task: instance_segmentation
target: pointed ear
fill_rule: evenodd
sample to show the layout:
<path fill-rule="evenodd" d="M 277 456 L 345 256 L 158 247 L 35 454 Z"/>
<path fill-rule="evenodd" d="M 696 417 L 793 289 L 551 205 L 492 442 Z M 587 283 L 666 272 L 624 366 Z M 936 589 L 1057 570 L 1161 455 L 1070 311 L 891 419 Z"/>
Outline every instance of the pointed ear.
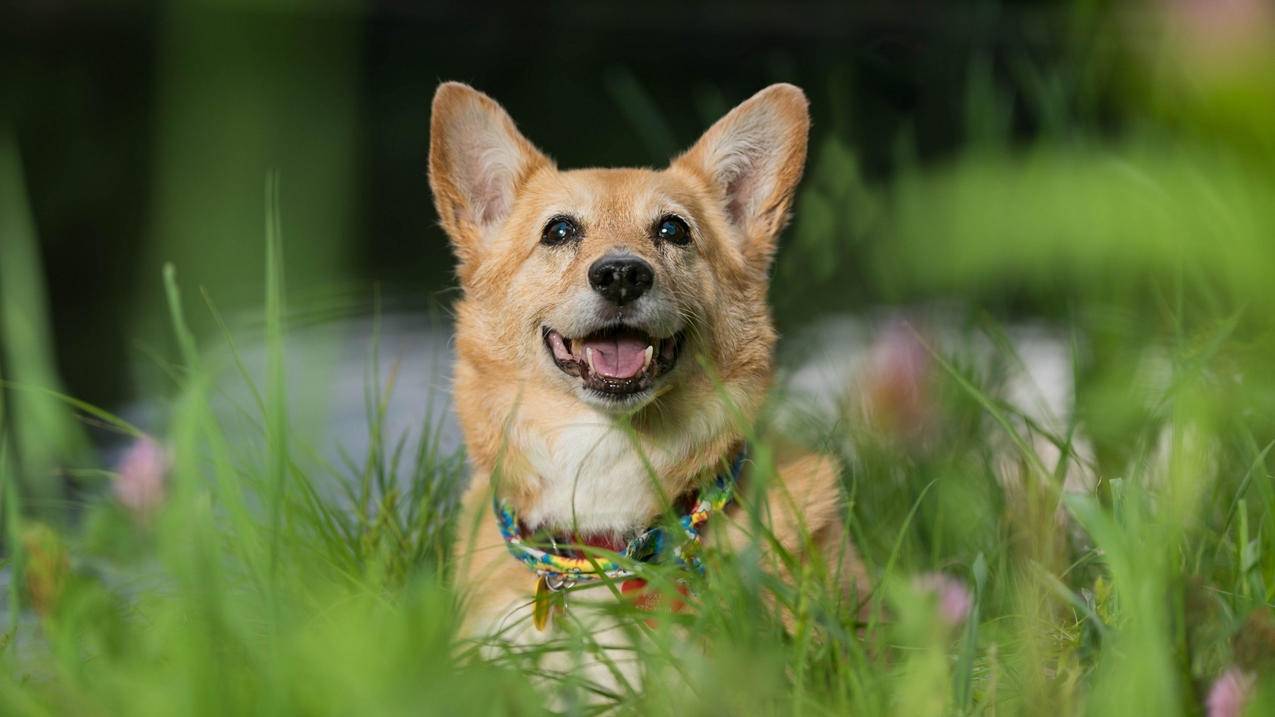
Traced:
<path fill-rule="evenodd" d="M 500 225 L 509 213 L 517 190 L 536 169 L 553 164 L 518 132 L 511 118 L 499 104 L 486 95 L 462 83 L 448 82 L 439 86 L 433 99 L 430 134 L 429 179 L 442 225 L 451 238 L 462 264 L 477 257 L 493 229 Z"/>
<path fill-rule="evenodd" d="M 809 126 L 808 102 L 802 90 L 792 84 L 775 84 L 766 88 L 735 108 L 710 128 L 692 148 L 673 161 L 673 165 L 700 175 L 716 190 L 727 218 L 740 229 L 746 238 L 745 254 L 752 258 L 768 258 L 773 251 L 776 238 L 787 222 L 793 194 L 803 172 Z"/>

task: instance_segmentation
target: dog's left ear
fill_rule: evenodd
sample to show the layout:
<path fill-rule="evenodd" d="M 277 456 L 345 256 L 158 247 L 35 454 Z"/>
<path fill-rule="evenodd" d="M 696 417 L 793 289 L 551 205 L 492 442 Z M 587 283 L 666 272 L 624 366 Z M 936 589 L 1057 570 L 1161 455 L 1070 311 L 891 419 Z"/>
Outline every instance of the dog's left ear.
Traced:
<path fill-rule="evenodd" d="M 809 124 L 808 102 L 802 89 L 790 84 L 775 84 L 766 88 L 735 108 L 711 127 L 692 148 L 673 161 L 673 165 L 700 175 L 716 192 L 728 219 L 740 229 L 747 240 L 743 252 L 751 259 L 767 261 L 773 253 L 777 236 L 787 222 L 794 192 L 802 174 L 806 153 Z"/>

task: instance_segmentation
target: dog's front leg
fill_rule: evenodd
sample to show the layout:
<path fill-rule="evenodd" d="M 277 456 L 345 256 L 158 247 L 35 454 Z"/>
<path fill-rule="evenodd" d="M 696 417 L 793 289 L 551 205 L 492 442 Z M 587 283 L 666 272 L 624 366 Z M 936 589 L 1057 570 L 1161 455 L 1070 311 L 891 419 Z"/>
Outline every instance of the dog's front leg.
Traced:
<path fill-rule="evenodd" d="M 464 499 L 455 555 L 456 581 L 464 615 L 460 630 L 461 639 L 477 641 L 484 659 L 517 661 L 545 677 L 543 683 L 558 694 L 557 701 L 567 704 L 579 698 L 571 683 L 585 688 L 588 702 L 606 701 L 605 695 L 631 694 L 640 687 L 641 677 L 638 663 L 634 660 L 628 634 L 597 606 L 615 600 L 610 590 L 601 584 L 574 590 L 565 597 L 566 610 L 538 628 L 533 620 L 537 575 L 509 553 L 492 512 L 492 492 L 488 477 L 476 475 Z"/>
<path fill-rule="evenodd" d="M 841 487 L 839 466 L 835 459 L 821 454 L 791 452 L 778 454 L 773 475 L 767 479 L 760 501 L 756 505 L 732 504 L 725 512 L 725 519 L 711 529 L 709 539 L 726 549 L 738 554 L 751 544 L 760 545 L 763 567 L 787 582 L 795 580 L 786 557 L 795 558 L 796 564 L 824 573 L 852 604 L 851 609 L 860 618 L 864 618 L 870 586 L 867 570 L 845 530 L 846 506 Z M 790 610 L 782 609 L 780 615 L 789 631 L 794 628 L 794 618 Z M 764 534 L 755 533 L 751 511 L 757 511 Z M 745 481 L 759 480 L 761 476 L 745 475 Z M 746 495 L 749 491 L 745 487 L 739 492 Z"/>

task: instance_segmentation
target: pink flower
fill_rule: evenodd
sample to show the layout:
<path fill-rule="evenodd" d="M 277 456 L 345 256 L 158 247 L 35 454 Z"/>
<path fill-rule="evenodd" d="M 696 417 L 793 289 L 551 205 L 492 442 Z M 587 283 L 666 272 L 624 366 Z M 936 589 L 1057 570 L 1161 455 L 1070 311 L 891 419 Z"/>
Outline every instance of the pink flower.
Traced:
<path fill-rule="evenodd" d="M 951 627 L 959 626 L 968 618 L 973 606 L 973 597 L 969 590 L 961 580 L 943 573 L 931 572 L 917 577 L 914 582 L 915 587 L 922 592 L 933 594 L 937 599 L 937 613 L 942 622 Z"/>
<path fill-rule="evenodd" d="M 864 368 L 860 378 L 860 388 L 868 421 L 877 429 L 894 438 L 915 439 L 921 436 L 929 423 L 935 408 L 935 399 L 931 394 L 931 383 L 933 379 L 933 363 L 927 349 L 912 327 L 901 321 L 894 321 L 881 331 L 869 347 Z"/>
<path fill-rule="evenodd" d="M 1162 0 L 1175 61 L 1187 73 L 1217 81 L 1238 72 L 1242 76 L 1252 72 L 1261 73 L 1270 60 L 1272 43 L 1275 39 L 1275 6 L 1267 0 Z"/>
<path fill-rule="evenodd" d="M 148 436 L 142 436 L 131 445 L 117 466 L 117 477 L 113 486 L 116 499 L 127 509 L 139 517 L 145 518 L 162 503 L 166 494 L 166 477 L 169 466 L 168 457 L 163 447 L 154 439 Z"/>
<path fill-rule="evenodd" d="M 1187 36 L 1189 40 L 1206 49 L 1222 50 L 1235 43 L 1253 42 L 1272 22 L 1271 8 L 1266 0 L 1168 0 L 1166 4 L 1169 15 Z"/>
<path fill-rule="evenodd" d="M 1206 699 L 1206 708 L 1208 717 L 1240 717 L 1252 695 L 1256 680 L 1254 675 L 1237 667 L 1230 667 L 1215 680 Z"/>

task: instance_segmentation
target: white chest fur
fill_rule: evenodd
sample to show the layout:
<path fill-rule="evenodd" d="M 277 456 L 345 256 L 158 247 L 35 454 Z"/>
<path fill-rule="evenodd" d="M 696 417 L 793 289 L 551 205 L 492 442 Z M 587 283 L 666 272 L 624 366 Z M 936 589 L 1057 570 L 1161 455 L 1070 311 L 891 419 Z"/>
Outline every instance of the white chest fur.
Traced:
<path fill-rule="evenodd" d="M 660 511 L 660 493 L 656 482 L 668 459 L 666 452 L 648 448 L 639 452 L 633 436 L 604 416 L 585 413 L 551 427 L 523 428 L 515 438 L 524 450 L 524 454 L 537 474 L 541 488 L 538 501 L 522 516 L 528 525 L 590 533 L 623 533 L 644 526 L 649 517 Z"/>

